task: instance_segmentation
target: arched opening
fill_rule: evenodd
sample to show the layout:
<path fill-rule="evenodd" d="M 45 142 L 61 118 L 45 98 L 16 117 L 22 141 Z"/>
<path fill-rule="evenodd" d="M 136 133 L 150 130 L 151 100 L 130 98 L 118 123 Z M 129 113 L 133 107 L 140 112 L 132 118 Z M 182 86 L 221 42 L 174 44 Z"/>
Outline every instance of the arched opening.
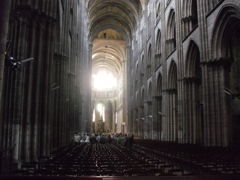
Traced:
<path fill-rule="evenodd" d="M 160 13 L 161 9 L 161 2 L 159 2 L 156 7 L 157 7 L 156 10 L 156 19 L 159 20 L 161 15 Z"/>
<path fill-rule="evenodd" d="M 126 68 L 126 63 L 123 61 L 126 57 L 126 44 L 121 34 L 116 31 L 112 29 L 105 29 L 97 34 L 97 35 L 93 41 L 92 56 L 92 97 L 96 102 L 103 99 L 108 102 L 105 109 L 106 116 L 106 120 L 104 123 L 104 132 L 111 133 L 118 131 L 122 128 L 122 123 L 124 119 L 123 108 L 122 108 L 124 103 L 123 98 L 125 99 L 126 93 L 124 90 L 124 86 L 126 86 L 126 82 L 125 78 L 127 72 L 123 70 Z M 119 99 L 116 102 L 116 109 L 115 118 L 118 122 L 113 125 L 113 105 L 109 102 L 113 102 L 115 99 Z"/>
<path fill-rule="evenodd" d="M 140 83 L 142 84 L 144 80 L 144 71 L 145 73 L 144 68 L 145 70 L 144 61 L 144 54 L 141 59 L 141 65 L 140 78 Z"/>
<path fill-rule="evenodd" d="M 109 122 L 109 125 L 106 125 L 109 131 L 118 133 L 122 132 L 132 131 L 131 123 L 127 123 L 130 116 L 132 117 L 131 113 L 128 114 L 128 102 L 127 104 L 128 96 L 128 89 L 130 81 L 127 77 L 131 76 L 132 70 L 129 65 L 131 62 L 131 46 L 127 46 L 132 40 L 132 34 L 135 30 L 137 23 L 138 13 L 141 9 L 141 2 L 133 3 L 129 1 L 120 1 L 116 2 L 97 0 L 88 3 L 89 23 L 90 32 L 89 35 L 91 50 L 89 54 L 92 60 L 92 98 L 97 101 L 104 99 L 105 102 L 116 102 L 115 111 L 115 123 L 114 125 Z"/>
<path fill-rule="evenodd" d="M 195 0 L 184 0 L 182 4 L 183 14 L 183 18 L 181 20 L 183 27 L 183 31 L 184 37 L 188 35 L 197 25 L 198 23 L 197 6 L 197 1 Z M 190 5 L 190 9 L 189 7 Z"/>
<path fill-rule="evenodd" d="M 219 69 L 215 67 L 215 73 L 221 76 L 218 77 L 225 80 L 223 82 L 219 82 L 219 80 L 215 78 L 216 84 L 215 82 L 216 88 L 221 88 L 221 92 L 217 92 L 215 96 L 222 97 L 219 102 L 222 106 L 217 108 L 221 115 L 220 116 L 221 121 L 217 123 L 217 131 L 221 133 L 222 136 L 217 139 L 217 144 L 222 144 L 227 145 L 233 143 L 239 143 L 240 129 L 240 70 L 239 72 L 240 66 L 240 37 L 239 33 L 240 29 L 240 10 L 233 6 L 224 6 L 221 10 L 215 22 L 212 39 L 212 48 L 214 53 L 213 57 L 218 64 Z"/>
<path fill-rule="evenodd" d="M 168 55 L 173 52 L 176 48 L 176 27 L 175 16 L 175 12 L 172 8 L 169 14 L 167 25 L 166 47 L 166 51 L 167 55 Z"/>
<path fill-rule="evenodd" d="M 93 111 L 92 121 L 93 123 L 93 132 L 96 133 L 102 133 L 106 132 L 105 124 L 106 118 L 105 105 L 102 103 L 96 103 L 94 108 Z"/>
<path fill-rule="evenodd" d="M 203 119 L 202 93 L 202 89 L 201 84 L 202 80 L 202 76 L 200 64 L 200 53 L 198 48 L 195 42 L 191 41 L 189 45 L 186 62 L 186 75 L 184 79 L 186 104 L 185 111 L 186 109 L 186 120 L 184 130 L 184 142 L 191 143 L 203 143 L 203 128 L 204 124 Z"/>
<path fill-rule="evenodd" d="M 155 65 L 156 67 L 162 64 L 161 59 L 161 32 L 159 28 L 157 35 L 156 41 L 156 45 L 155 60 Z"/>
<path fill-rule="evenodd" d="M 147 68 L 147 75 L 148 77 L 151 76 L 152 66 L 152 62 L 151 64 L 152 60 L 152 51 L 151 44 L 150 44 L 148 49 L 148 53 Z"/>

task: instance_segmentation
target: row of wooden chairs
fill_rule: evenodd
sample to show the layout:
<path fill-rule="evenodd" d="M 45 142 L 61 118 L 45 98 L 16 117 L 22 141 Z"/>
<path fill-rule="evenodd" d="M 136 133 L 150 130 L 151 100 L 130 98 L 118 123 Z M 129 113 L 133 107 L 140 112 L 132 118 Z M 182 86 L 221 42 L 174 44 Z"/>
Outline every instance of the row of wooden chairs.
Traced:
<path fill-rule="evenodd" d="M 239 172 L 240 166 L 240 151 L 239 147 L 209 147 L 191 144 L 181 144 L 172 142 L 164 142 L 153 140 L 135 140 L 135 144 L 131 147 L 126 147 L 120 144 L 90 144 L 86 143 L 80 144 L 76 144 L 53 151 L 50 157 L 39 157 L 37 162 L 28 162 L 22 165 L 21 169 L 17 172 L 23 175 L 64 176 L 160 176 L 189 175 L 212 174 L 225 174 L 230 173 L 235 174 Z"/>
<path fill-rule="evenodd" d="M 32 175 L 67 176 L 130 176 L 134 176 L 159 175 L 163 175 L 162 168 L 152 161 L 147 161 L 135 151 L 131 150 L 131 148 L 127 148 L 121 145 L 107 144 L 79 144 L 81 145 L 74 146 L 65 151 L 65 155 L 61 149 L 61 153 L 56 153 L 53 158 L 45 157 L 39 157 L 38 162 L 33 162 L 22 165 L 22 175 Z M 166 165 L 163 162 L 162 165 Z"/>
<path fill-rule="evenodd" d="M 164 142 L 153 140 L 136 140 L 135 148 L 139 149 L 145 153 L 151 156 L 155 157 L 159 159 L 163 159 L 168 162 L 176 166 L 180 167 L 184 169 L 192 172 L 195 174 L 236 174 L 240 172 L 240 146 L 222 147 L 211 147 L 193 144 L 183 144 L 172 142 Z"/>

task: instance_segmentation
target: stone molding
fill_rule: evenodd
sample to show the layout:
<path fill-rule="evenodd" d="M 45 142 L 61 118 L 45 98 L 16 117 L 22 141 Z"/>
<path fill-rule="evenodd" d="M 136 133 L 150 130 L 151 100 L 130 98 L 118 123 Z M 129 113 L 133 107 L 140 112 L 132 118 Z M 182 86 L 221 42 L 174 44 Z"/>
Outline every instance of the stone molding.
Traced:
<path fill-rule="evenodd" d="M 187 82 L 193 83 L 191 82 L 201 84 L 202 81 L 200 77 L 194 76 L 190 77 L 184 77 L 182 80 L 187 83 L 189 83 Z"/>
<path fill-rule="evenodd" d="M 170 93 L 177 94 L 177 88 L 169 88 L 164 90 L 162 90 L 167 92 Z"/>

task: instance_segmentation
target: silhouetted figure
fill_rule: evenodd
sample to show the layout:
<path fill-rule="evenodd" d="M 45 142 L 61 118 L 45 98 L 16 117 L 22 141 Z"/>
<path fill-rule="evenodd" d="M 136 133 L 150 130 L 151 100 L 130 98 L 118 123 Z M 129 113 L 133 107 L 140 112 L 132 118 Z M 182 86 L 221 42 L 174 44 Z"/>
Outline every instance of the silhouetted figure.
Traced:
<path fill-rule="evenodd" d="M 110 133 L 107 138 L 108 143 L 112 143 L 112 139 Z"/>
<path fill-rule="evenodd" d="M 103 134 L 100 138 L 100 139 L 99 143 L 104 144 L 106 143 L 106 138 Z"/>
<path fill-rule="evenodd" d="M 79 144 L 80 140 L 80 137 L 77 132 L 76 132 L 74 136 L 74 140 L 75 144 Z"/>
<path fill-rule="evenodd" d="M 93 134 L 90 138 L 90 143 L 92 144 L 96 144 L 97 142 L 95 135 Z"/>
<path fill-rule="evenodd" d="M 129 139 L 129 145 L 131 148 L 134 142 L 134 135 L 132 135 Z"/>
<path fill-rule="evenodd" d="M 129 140 L 127 136 L 127 134 L 125 134 L 124 139 L 123 145 L 126 146 L 128 145 L 128 140 Z"/>

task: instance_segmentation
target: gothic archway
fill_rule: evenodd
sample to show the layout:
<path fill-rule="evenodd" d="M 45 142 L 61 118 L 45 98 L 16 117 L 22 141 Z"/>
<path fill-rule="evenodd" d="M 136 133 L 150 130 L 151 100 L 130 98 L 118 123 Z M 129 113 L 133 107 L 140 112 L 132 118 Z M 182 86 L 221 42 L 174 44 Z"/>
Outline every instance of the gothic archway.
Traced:
<path fill-rule="evenodd" d="M 148 50 L 148 54 L 147 67 L 147 77 L 151 76 L 152 66 L 152 62 L 151 64 L 152 60 L 152 48 L 150 47 L 152 47 L 150 43 Z"/>
<path fill-rule="evenodd" d="M 201 83 L 202 75 L 200 65 L 200 53 L 198 48 L 195 42 L 191 41 L 189 45 L 189 46 L 186 59 L 186 66 L 184 82 L 185 91 L 185 121 L 184 125 L 183 130 L 184 137 L 183 138 L 185 142 L 190 143 L 202 143 L 203 139 L 203 111 L 202 100 Z"/>
<path fill-rule="evenodd" d="M 214 76 L 218 75 L 218 79 L 214 79 L 216 88 L 220 90 L 214 94 L 218 104 L 214 109 L 219 112 L 218 117 L 219 121 L 215 122 L 217 124 L 215 132 L 219 134 L 213 134 L 218 139 L 214 142 L 219 145 L 228 145 L 234 142 L 239 142 L 240 130 L 240 70 L 239 72 L 240 66 L 240 37 L 239 33 L 240 29 L 240 9 L 234 6 L 224 6 L 220 11 L 217 18 L 215 22 L 211 40 L 212 50 L 213 54 L 212 55 L 213 62 L 208 63 L 208 68 L 215 68 Z M 219 79 L 223 79 L 224 81 L 219 82 Z M 214 127 L 209 127 L 207 128 L 211 129 Z"/>
<path fill-rule="evenodd" d="M 162 64 L 161 59 L 161 32 L 159 28 L 157 35 L 156 41 L 155 45 L 156 43 L 155 61 L 155 65 L 157 68 L 157 66 Z"/>
<path fill-rule="evenodd" d="M 175 17 L 175 13 L 174 9 L 170 9 L 172 10 L 170 11 L 167 23 L 167 30 L 166 47 L 166 51 L 167 55 L 168 55 L 174 51 L 176 47 L 176 28 Z"/>
<path fill-rule="evenodd" d="M 198 22 L 197 7 L 197 0 L 184 0 L 182 3 L 183 14 L 183 18 L 181 20 L 183 27 L 183 31 L 184 37 L 188 35 L 196 26 Z"/>

